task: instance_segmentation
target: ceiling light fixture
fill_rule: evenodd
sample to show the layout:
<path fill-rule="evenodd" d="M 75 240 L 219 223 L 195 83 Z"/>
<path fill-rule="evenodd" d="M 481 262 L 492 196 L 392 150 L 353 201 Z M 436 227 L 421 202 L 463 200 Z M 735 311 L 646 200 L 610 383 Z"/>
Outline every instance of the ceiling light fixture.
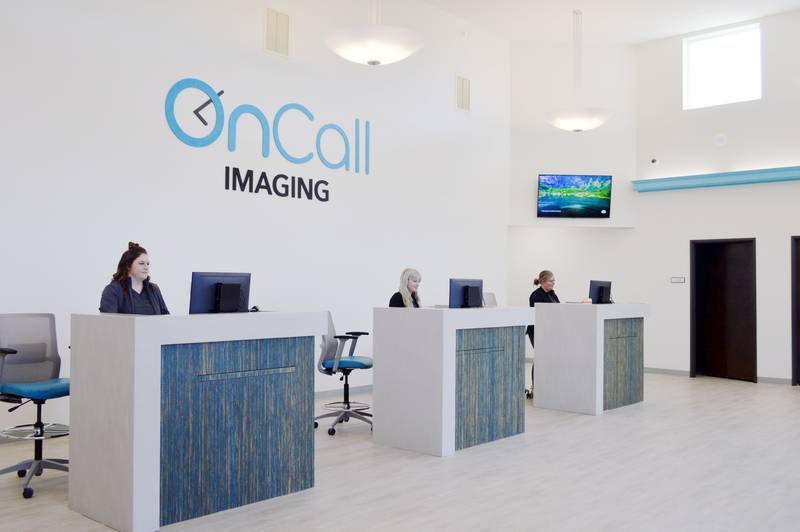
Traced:
<path fill-rule="evenodd" d="M 368 24 L 343 29 L 332 32 L 326 39 L 327 46 L 335 53 L 346 60 L 356 63 L 373 66 L 384 65 L 402 61 L 410 56 L 422 47 L 422 40 L 417 33 L 407 28 L 383 25 L 381 21 L 381 0 L 370 0 Z"/>
<path fill-rule="evenodd" d="M 572 132 L 582 132 L 597 128 L 605 123 L 608 118 L 608 112 L 602 109 L 587 107 L 579 105 L 583 98 L 582 81 L 582 14 L 581 10 L 573 10 L 573 95 L 574 107 L 562 110 L 553 114 L 549 122 L 553 127 Z"/>

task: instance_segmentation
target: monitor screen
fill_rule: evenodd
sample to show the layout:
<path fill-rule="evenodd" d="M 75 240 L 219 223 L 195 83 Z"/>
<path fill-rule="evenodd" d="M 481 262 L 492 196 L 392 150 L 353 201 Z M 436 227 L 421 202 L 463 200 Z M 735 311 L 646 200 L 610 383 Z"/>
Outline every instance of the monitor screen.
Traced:
<path fill-rule="evenodd" d="M 189 314 L 195 314 L 225 312 L 247 312 L 249 303 L 250 273 L 192 272 Z M 238 297 L 238 302 L 234 300 Z"/>
<path fill-rule="evenodd" d="M 449 304 L 449 308 L 460 308 L 481 307 L 483 303 L 482 289 L 483 281 L 479 279 L 450 279 Z"/>
<path fill-rule="evenodd" d="M 538 184 L 537 217 L 591 218 L 610 218 L 611 185 L 612 177 L 607 175 L 568 175 L 540 174 Z"/>
<path fill-rule="evenodd" d="M 611 282 L 607 281 L 591 280 L 589 287 L 589 297 L 593 304 L 607 304 L 612 302 L 611 297 Z"/>

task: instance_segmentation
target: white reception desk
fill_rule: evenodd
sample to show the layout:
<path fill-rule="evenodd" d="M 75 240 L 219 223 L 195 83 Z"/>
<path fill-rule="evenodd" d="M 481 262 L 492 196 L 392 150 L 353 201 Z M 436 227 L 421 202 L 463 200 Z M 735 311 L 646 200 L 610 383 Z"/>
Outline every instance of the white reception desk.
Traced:
<path fill-rule="evenodd" d="M 608 410 L 643 400 L 643 326 L 648 307 L 643 304 L 543 304 L 536 304 L 534 395 L 534 406 L 595 415 L 599 415 Z"/>
<path fill-rule="evenodd" d="M 260 313 L 180 316 L 72 315 L 71 366 L 69 508 L 121 531 L 154 531 L 160 526 L 313 486 L 313 413 L 314 337 L 327 331 L 327 313 Z"/>
<path fill-rule="evenodd" d="M 412 309 L 396 308 L 374 308 L 373 352 L 375 363 L 373 371 L 374 442 L 381 444 L 438 456 L 449 456 L 459 449 L 524 432 L 524 326 L 533 323 L 533 308 L 487 308 L 465 309 L 431 308 Z"/>

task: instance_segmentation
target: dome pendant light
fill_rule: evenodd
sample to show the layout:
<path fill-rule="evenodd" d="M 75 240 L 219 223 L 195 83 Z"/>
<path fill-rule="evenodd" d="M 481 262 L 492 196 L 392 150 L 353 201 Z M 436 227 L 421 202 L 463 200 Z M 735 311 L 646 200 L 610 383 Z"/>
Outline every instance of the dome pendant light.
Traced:
<path fill-rule="evenodd" d="M 559 111 L 553 114 L 549 122 L 553 127 L 572 132 L 582 132 L 597 128 L 605 123 L 608 118 L 608 113 L 602 109 L 577 106 Z M 581 10 L 573 10 L 573 101 L 579 102 L 582 96 L 582 37 L 581 33 L 582 15 Z"/>
<path fill-rule="evenodd" d="M 422 45 L 422 40 L 417 33 L 407 28 L 385 25 L 381 24 L 381 0 L 370 0 L 369 24 L 333 31 L 325 40 L 326 44 L 334 53 L 347 60 L 355 63 L 373 66 L 390 64 L 404 60 L 420 49 Z"/>

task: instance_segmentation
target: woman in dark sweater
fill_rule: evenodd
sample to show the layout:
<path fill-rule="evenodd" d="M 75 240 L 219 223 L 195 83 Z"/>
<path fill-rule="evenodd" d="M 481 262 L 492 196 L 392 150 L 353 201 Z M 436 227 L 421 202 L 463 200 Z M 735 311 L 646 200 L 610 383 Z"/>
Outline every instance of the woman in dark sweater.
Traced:
<path fill-rule="evenodd" d="M 99 308 L 100 312 L 107 313 L 154 315 L 170 314 L 158 286 L 150 281 L 149 272 L 150 261 L 146 250 L 137 243 L 129 242 L 127 251 L 123 253 L 118 264 L 117 270 L 112 277 L 112 282 L 107 285 L 103 291 Z"/>
<path fill-rule="evenodd" d="M 392 295 L 389 305 L 391 307 L 408 307 L 419 308 L 420 304 L 420 298 L 418 288 L 421 281 L 421 275 L 416 269 L 406 268 L 401 274 L 399 291 Z"/>
<path fill-rule="evenodd" d="M 560 303 L 559 299 L 554 290 L 555 281 L 554 274 L 548 270 L 542 270 L 538 277 L 534 279 L 534 286 L 540 286 L 530 294 L 529 299 L 530 307 L 535 307 L 535 303 Z M 534 347 L 534 325 L 529 325 L 526 331 L 532 347 Z M 533 388 L 534 368 L 532 364 L 531 375 L 531 391 Z"/>

